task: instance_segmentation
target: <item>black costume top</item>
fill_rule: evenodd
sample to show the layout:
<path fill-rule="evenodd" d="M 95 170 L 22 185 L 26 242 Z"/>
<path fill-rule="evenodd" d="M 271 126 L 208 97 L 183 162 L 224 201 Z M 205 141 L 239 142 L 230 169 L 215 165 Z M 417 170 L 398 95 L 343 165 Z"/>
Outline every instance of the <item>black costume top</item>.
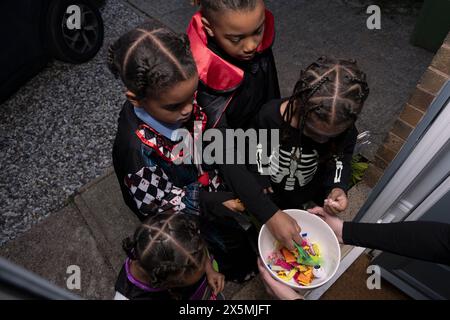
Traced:
<path fill-rule="evenodd" d="M 353 152 L 357 137 L 357 128 L 353 126 L 338 136 L 322 144 L 316 142 L 304 135 L 300 136 L 299 129 L 286 125 L 280 112 L 281 104 L 287 99 L 277 99 L 271 101 L 262 107 L 258 117 L 258 127 L 266 129 L 280 129 L 280 147 L 267 145 L 266 141 L 261 141 L 270 152 L 269 164 L 264 172 L 270 176 L 271 184 L 275 194 L 275 202 L 285 209 L 290 208 L 299 208 L 302 204 L 314 199 L 318 205 L 322 205 L 325 198 L 333 188 L 340 188 L 347 192 L 351 171 L 351 164 Z M 282 133 L 282 128 L 288 132 L 285 138 Z"/>

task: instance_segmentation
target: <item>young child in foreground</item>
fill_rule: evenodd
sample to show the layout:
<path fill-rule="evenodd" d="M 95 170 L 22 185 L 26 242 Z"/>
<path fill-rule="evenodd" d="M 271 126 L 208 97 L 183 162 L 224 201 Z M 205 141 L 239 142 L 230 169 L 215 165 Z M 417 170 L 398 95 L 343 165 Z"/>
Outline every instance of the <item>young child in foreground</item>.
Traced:
<path fill-rule="evenodd" d="M 125 239 L 123 243 L 123 247 L 128 256 L 116 282 L 116 300 L 134 299 L 157 300 L 175 299 L 180 300 L 213 300 L 217 298 L 224 299 L 220 294 L 224 287 L 224 276 L 216 271 L 218 265 L 209 255 L 206 245 L 201 236 L 196 220 L 196 216 L 177 213 L 164 213 L 149 218 L 140 226 L 136 230 L 133 236 Z"/>

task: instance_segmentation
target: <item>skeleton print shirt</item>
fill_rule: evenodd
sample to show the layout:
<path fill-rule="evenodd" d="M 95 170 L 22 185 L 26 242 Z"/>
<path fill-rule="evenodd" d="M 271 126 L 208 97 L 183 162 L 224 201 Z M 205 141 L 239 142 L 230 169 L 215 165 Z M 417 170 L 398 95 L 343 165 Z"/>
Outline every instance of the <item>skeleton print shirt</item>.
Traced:
<path fill-rule="evenodd" d="M 258 171 L 270 177 L 272 187 L 279 193 L 289 193 L 312 188 L 320 188 L 321 193 L 325 194 L 335 188 L 340 188 L 347 192 L 351 169 L 351 161 L 357 135 L 357 129 L 353 126 L 339 136 L 323 144 L 318 143 L 304 135 L 300 138 L 298 130 L 289 126 L 289 138 L 285 139 L 280 135 L 280 146 L 271 146 L 266 143 L 268 158 L 264 166 L 261 162 L 258 166 Z M 281 105 L 285 100 L 281 99 L 271 101 L 262 108 L 258 118 L 259 129 L 281 129 L 284 125 L 280 110 Z M 260 140 L 260 147 L 266 142 Z M 308 201 L 312 199 L 304 199 Z"/>

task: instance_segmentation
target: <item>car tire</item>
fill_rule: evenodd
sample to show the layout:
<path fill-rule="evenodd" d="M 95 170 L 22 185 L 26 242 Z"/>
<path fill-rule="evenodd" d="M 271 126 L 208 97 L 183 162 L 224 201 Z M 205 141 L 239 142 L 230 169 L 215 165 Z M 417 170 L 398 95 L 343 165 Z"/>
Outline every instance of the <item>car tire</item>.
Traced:
<path fill-rule="evenodd" d="M 72 63 L 83 63 L 93 58 L 97 53 L 103 44 L 104 32 L 104 27 L 101 15 L 96 5 L 92 1 L 86 0 L 53 0 L 49 6 L 46 22 L 46 32 L 48 39 L 48 45 L 51 53 L 56 59 Z M 67 13 L 68 7 L 75 4 L 80 10 L 79 20 L 81 24 L 77 25 L 72 24 L 76 20 L 70 19 L 75 13 L 72 11 Z"/>

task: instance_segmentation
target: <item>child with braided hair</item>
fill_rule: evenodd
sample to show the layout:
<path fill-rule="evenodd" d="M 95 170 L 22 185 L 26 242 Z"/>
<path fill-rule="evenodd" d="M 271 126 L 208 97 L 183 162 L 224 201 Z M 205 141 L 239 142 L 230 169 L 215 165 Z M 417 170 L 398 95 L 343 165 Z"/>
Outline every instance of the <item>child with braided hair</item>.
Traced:
<path fill-rule="evenodd" d="M 280 129 L 280 145 L 272 150 L 268 167 L 264 173 L 270 175 L 271 187 L 267 190 L 278 205 L 283 208 L 303 208 L 306 203 L 313 201 L 329 212 L 336 214 L 345 210 L 348 205 L 347 192 L 351 169 L 351 162 L 357 135 L 355 123 L 369 92 L 365 74 L 360 70 L 355 61 L 321 57 L 301 72 L 300 78 L 296 84 L 292 96 L 286 99 L 274 100 L 266 104 L 262 109 L 258 117 L 259 127 L 269 129 Z"/>
<path fill-rule="evenodd" d="M 132 237 L 126 238 L 123 242 L 123 247 L 128 257 L 120 272 L 115 286 L 116 292 L 115 299 L 120 300 L 128 299 L 133 300 L 205 300 L 216 299 L 224 287 L 224 276 L 214 269 L 217 265 L 209 255 L 206 245 L 201 236 L 196 216 L 176 212 L 159 214 L 149 218 L 138 227 Z"/>
<path fill-rule="evenodd" d="M 119 116 L 118 129 L 113 148 L 113 164 L 125 202 L 141 221 L 148 216 L 168 211 L 182 211 L 194 214 L 199 214 L 199 194 L 202 189 L 215 188 L 212 183 L 214 176 L 209 181 L 198 182 L 203 172 L 197 166 L 186 161 L 174 161 L 193 156 L 187 153 L 176 152 L 179 141 L 175 134 L 177 129 L 183 128 L 193 132 L 195 121 L 205 125 L 206 117 L 197 105 L 195 98 L 198 82 L 198 76 L 195 62 L 192 56 L 187 35 L 176 34 L 164 28 L 154 29 L 151 24 L 146 23 L 124 34 L 109 47 L 108 66 L 114 75 L 122 80 L 126 88 L 126 101 Z"/>

